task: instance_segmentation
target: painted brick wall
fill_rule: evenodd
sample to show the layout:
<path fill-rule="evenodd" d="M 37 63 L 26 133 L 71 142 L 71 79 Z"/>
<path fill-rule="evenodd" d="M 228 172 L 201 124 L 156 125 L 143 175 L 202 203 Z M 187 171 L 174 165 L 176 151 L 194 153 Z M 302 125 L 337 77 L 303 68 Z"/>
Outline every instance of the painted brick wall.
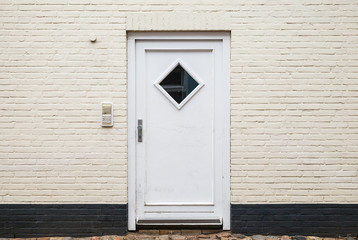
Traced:
<path fill-rule="evenodd" d="M 121 235 L 126 233 L 127 227 L 127 207 L 123 204 L 0 204 L 0 236 L 3 238 L 20 238 L 58 236 L 82 237 L 89 236 L 112 235 Z"/>
<path fill-rule="evenodd" d="M 357 15 L 358 1 L 299 1 L 299 5 L 283 1 L 263 2 L 251 5 L 242 5 L 238 7 L 239 11 L 232 14 L 232 58 L 231 62 L 232 76 L 232 203 L 309 203 L 358 202 L 358 67 L 358 22 Z"/>
<path fill-rule="evenodd" d="M 127 155 L 126 30 L 194 30 L 231 30 L 231 109 L 232 203 L 358 203 L 358 2 L 354 0 L 302 1 L 233 1 L 228 0 L 216 1 L 182 0 L 168 1 L 150 0 L 120 1 L 62 0 L 40 1 L 20 0 L 0 0 L 0 136 L 0 203 L 127 203 Z M 106 100 L 114 102 L 114 128 L 102 129 L 99 124 L 100 102 Z M 89 40 L 91 33 L 97 37 L 97 42 L 91 44 Z"/>

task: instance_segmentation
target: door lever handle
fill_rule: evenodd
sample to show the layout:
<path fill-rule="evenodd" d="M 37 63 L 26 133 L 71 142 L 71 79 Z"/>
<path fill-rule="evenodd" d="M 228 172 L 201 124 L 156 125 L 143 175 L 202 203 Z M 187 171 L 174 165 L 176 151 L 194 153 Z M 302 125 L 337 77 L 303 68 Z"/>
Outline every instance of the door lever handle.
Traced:
<path fill-rule="evenodd" d="M 142 119 L 138 119 L 138 123 L 137 127 L 138 133 L 138 142 L 142 142 L 143 127 L 143 123 Z"/>

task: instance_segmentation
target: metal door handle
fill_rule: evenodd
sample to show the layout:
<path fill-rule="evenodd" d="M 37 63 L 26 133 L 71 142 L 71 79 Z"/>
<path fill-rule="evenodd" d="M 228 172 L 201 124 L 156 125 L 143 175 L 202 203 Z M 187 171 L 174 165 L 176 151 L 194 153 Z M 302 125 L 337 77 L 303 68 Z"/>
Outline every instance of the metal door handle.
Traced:
<path fill-rule="evenodd" d="M 138 123 L 137 127 L 138 133 L 138 142 L 142 142 L 142 137 L 143 123 L 142 119 L 138 119 Z"/>

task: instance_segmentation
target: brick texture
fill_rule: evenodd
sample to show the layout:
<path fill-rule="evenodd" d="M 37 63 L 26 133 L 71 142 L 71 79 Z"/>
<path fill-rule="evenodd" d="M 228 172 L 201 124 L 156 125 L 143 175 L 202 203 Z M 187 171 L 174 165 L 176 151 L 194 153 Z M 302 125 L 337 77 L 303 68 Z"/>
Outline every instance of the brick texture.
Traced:
<path fill-rule="evenodd" d="M 302 235 L 332 237 L 344 236 L 351 235 L 352 239 L 358 235 L 358 204 L 235 204 L 231 206 L 232 231 L 249 235 L 259 234 L 274 235 Z"/>
<path fill-rule="evenodd" d="M 299 1 L 244 1 L 222 0 L 215 1 L 183 0 L 166 1 L 152 0 L 117 1 L 113 0 L 92 1 L 88 0 L 38 0 L 1 0 L 0 5 L 0 177 L 0 203 L 127 203 L 127 54 L 126 31 L 147 30 L 164 31 L 231 31 L 231 186 L 233 203 L 358 203 L 358 18 L 358 4 L 357 0 Z M 100 128 L 100 105 L 101 101 L 112 101 L 114 105 L 114 128 Z M 91 35 L 98 37 L 95 43 L 88 41 Z"/>
<path fill-rule="evenodd" d="M 116 235 L 121 235 L 126 233 L 127 225 L 127 205 L 122 204 L 0 204 L 0 236 L 10 238 L 20 238 L 54 236 L 70 236 L 74 237 L 85 236 Z"/>

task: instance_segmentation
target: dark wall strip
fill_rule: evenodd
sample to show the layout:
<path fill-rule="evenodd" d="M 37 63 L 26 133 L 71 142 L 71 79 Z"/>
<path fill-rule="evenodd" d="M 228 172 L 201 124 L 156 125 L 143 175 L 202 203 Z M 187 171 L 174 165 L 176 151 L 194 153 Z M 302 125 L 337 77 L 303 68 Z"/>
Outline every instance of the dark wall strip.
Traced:
<path fill-rule="evenodd" d="M 231 204 L 231 224 L 232 232 L 236 233 L 240 233 L 248 235 L 258 234 L 267 235 L 308 235 L 328 237 L 343 236 L 351 235 L 356 237 L 358 233 L 358 204 Z"/>
<path fill-rule="evenodd" d="M 122 235 L 126 233 L 127 227 L 127 204 L 0 204 L 0 237 L 34 237 L 57 236 L 71 236 L 75 237 L 86 236 L 113 235 Z M 232 232 L 250 235 L 258 234 L 269 235 L 297 235 L 334 236 L 357 236 L 358 232 L 358 204 L 231 204 L 231 224 Z"/>
<path fill-rule="evenodd" d="M 113 235 L 121 235 L 126 233 L 127 227 L 127 204 L 0 204 L 0 237 L 17 237 L 15 238 L 32 237 L 59 236 L 71 236 L 75 237 L 86 236 Z"/>

